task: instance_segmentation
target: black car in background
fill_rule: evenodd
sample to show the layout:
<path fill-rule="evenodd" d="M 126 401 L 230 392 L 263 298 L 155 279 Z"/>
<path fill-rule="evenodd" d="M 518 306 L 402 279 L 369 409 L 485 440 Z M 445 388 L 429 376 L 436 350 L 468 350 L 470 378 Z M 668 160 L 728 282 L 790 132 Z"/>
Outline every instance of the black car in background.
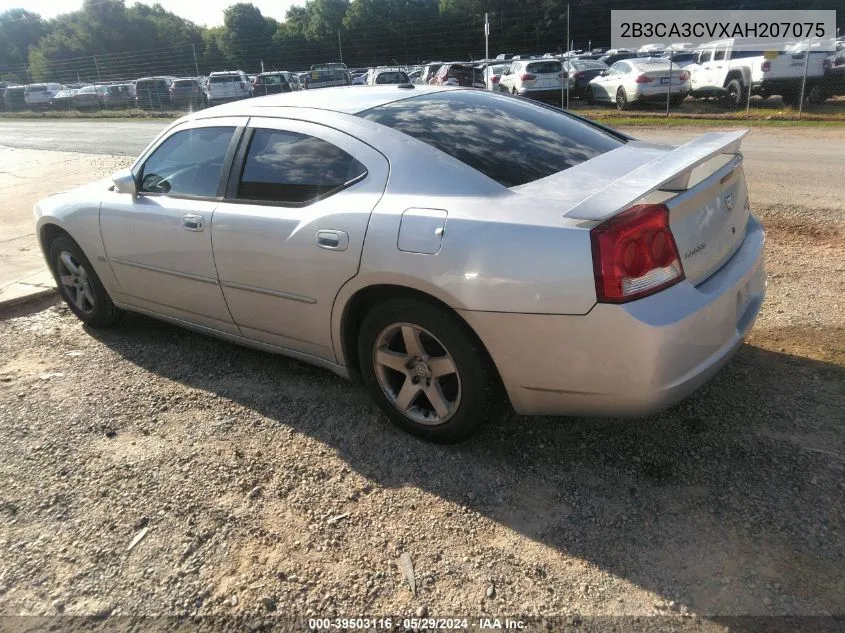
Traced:
<path fill-rule="evenodd" d="M 593 78 L 600 75 L 603 71 L 608 69 L 607 65 L 597 60 L 585 59 L 564 60 L 563 68 L 568 74 L 570 97 L 575 98 L 582 98 L 586 97 L 588 85 Z"/>
<path fill-rule="evenodd" d="M 293 91 L 298 89 L 298 81 L 294 80 L 291 74 L 285 71 L 273 71 L 258 74 L 253 84 L 253 96 L 262 96 L 270 94 L 276 94 Z"/>
<path fill-rule="evenodd" d="M 27 107 L 25 99 L 25 92 L 26 86 L 20 85 L 18 86 L 10 86 L 5 89 L 3 96 L 4 110 L 13 112 L 25 110 Z"/>
<path fill-rule="evenodd" d="M 157 77 L 147 77 L 136 80 L 136 94 L 137 106 L 142 109 L 159 109 L 172 106 L 171 94 L 170 90 L 173 83 L 173 78 L 164 76 Z"/>

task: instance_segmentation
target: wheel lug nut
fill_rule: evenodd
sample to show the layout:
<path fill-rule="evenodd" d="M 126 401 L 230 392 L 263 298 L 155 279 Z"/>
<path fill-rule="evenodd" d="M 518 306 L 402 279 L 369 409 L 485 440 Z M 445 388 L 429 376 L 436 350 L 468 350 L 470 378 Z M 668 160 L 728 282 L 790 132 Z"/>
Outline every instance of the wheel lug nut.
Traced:
<path fill-rule="evenodd" d="M 420 378 L 418 376 L 414 376 L 413 378 L 412 376 L 412 382 L 413 384 L 417 384 L 420 382 Z"/>

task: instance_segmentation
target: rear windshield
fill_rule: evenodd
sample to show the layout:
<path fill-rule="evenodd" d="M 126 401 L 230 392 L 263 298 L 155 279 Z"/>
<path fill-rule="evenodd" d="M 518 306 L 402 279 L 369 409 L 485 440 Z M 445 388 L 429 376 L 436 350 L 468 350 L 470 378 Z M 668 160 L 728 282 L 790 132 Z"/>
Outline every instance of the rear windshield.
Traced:
<path fill-rule="evenodd" d="M 29 93 L 36 92 L 45 92 L 47 89 L 46 85 L 42 84 L 33 84 L 35 85 L 30 85 L 26 87 L 25 91 Z"/>
<path fill-rule="evenodd" d="M 541 74 L 548 73 L 560 73 L 562 69 L 560 61 L 544 61 L 542 62 L 532 62 L 527 65 L 527 71 L 533 73 Z"/>
<path fill-rule="evenodd" d="M 269 85 L 277 85 L 284 84 L 288 83 L 286 78 L 281 75 L 267 75 L 258 77 L 262 83 Z"/>
<path fill-rule="evenodd" d="M 398 130 L 434 147 L 477 170 L 506 187 L 518 186 L 567 169 L 620 146 L 625 140 L 588 123 L 572 117 L 557 109 L 510 97 L 490 94 L 482 91 L 458 90 L 414 97 L 386 104 L 361 112 L 359 116 Z"/>
<path fill-rule="evenodd" d="M 166 80 L 143 80 L 136 82 L 136 89 L 162 88 L 162 87 L 166 88 L 168 84 Z"/>
<path fill-rule="evenodd" d="M 192 87 L 198 85 L 195 80 L 177 80 L 172 83 L 176 87 Z"/>
<path fill-rule="evenodd" d="M 597 61 L 574 61 L 569 64 L 576 70 L 599 69 L 604 69 L 608 67 L 604 63 Z"/>
<path fill-rule="evenodd" d="M 236 75 L 219 75 L 215 76 L 211 76 L 209 79 L 210 83 L 229 83 L 239 81 L 240 77 Z"/>
<path fill-rule="evenodd" d="M 395 72 L 383 72 L 378 74 L 375 81 L 376 84 L 394 84 L 405 83 L 409 81 L 408 77 L 404 72 L 399 71 Z"/>

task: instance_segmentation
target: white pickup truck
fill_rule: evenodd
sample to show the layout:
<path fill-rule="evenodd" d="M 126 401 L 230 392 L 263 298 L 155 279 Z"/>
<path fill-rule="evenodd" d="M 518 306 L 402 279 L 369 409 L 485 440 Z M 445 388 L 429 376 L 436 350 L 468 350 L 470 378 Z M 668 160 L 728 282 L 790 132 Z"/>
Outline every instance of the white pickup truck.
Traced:
<path fill-rule="evenodd" d="M 806 59 L 807 47 L 799 44 L 790 51 L 774 51 L 750 50 L 736 46 L 733 38 L 706 43 L 696 49 L 694 61 L 687 69 L 690 73 L 691 94 L 695 97 L 715 96 L 722 97 L 732 107 L 745 106 L 749 89 L 752 95 L 759 95 L 765 98 L 779 94 L 787 104 L 797 107 L 807 64 L 805 96 L 812 96 L 814 87 L 823 79 L 825 53 L 812 51 L 808 63 Z"/>

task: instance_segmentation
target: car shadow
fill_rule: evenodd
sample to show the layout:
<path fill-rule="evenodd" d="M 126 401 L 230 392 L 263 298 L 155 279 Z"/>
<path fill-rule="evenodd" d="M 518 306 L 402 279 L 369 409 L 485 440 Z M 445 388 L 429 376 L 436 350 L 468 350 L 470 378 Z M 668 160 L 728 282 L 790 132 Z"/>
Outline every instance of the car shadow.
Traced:
<path fill-rule="evenodd" d="M 665 598 L 670 613 L 685 609 L 708 616 L 783 614 L 812 615 L 845 613 L 845 486 L 843 453 L 845 425 L 845 371 L 841 366 L 745 345 L 730 364 L 696 394 L 667 412 L 641 420 L 573 418 L 526 418 L 507 411 L 464 444 L 446 447 L 424 443 L 392 427 L 371 402 L 362 387 L 303 363 L 225 343 L 138 315 L 129 315 L 122 327 L 89 333 L 133 363 L 160 376 L 221 396 L 329 445 L 353 470 L 387 488 L 414 486 L 449 501 L 466 506 L 536 542 L 580 559 Z M 752 629 L 732 620 L 731 630 Z"/>

